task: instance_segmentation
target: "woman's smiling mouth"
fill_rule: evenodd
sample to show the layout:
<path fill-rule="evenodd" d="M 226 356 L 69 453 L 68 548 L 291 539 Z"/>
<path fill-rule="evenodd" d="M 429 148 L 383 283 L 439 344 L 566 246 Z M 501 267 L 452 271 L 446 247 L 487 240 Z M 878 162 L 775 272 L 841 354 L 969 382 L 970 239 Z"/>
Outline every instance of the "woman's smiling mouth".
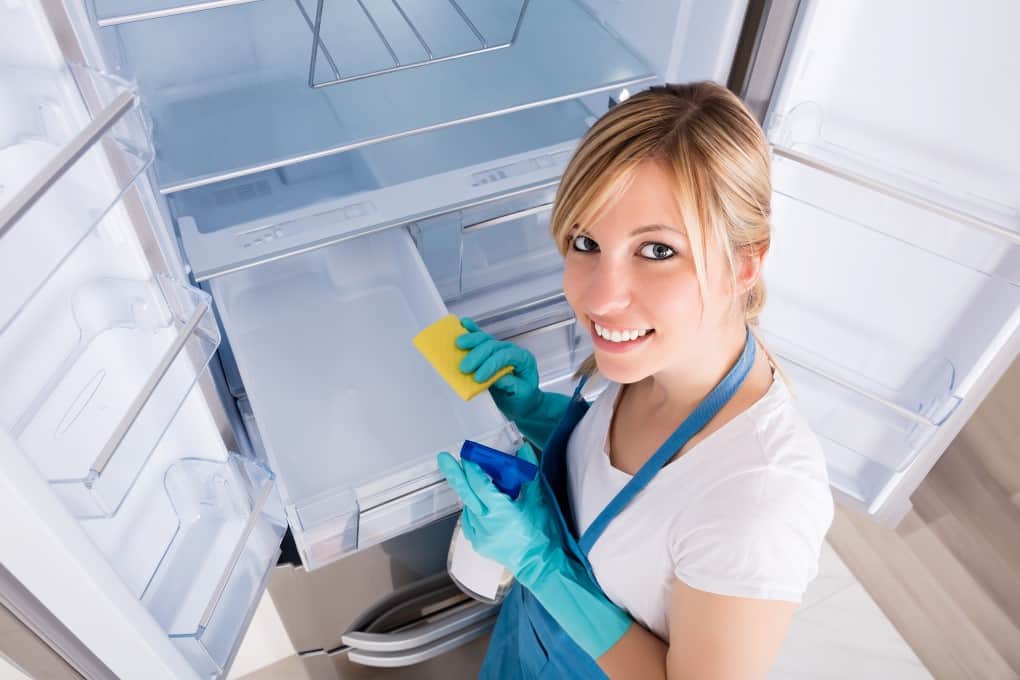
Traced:
<path fill-rule="evenodd" d="M 618 353 L 630 351 L 646 343 L 654 333 L 654 329 L 633 328 L 625 329 L 609 329 L 591 320 L 590 329 L 595 347 L 610 352 Z"/>

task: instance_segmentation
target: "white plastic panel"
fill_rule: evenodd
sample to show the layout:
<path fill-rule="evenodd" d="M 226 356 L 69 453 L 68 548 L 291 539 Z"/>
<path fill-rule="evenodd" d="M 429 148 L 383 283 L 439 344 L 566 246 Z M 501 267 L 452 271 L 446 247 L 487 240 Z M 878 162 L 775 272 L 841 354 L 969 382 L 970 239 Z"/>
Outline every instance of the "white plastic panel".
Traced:
<path fill-rule="evenodd" d="M 792 377 L 808 419 L 825 442 L 833 485 L 871 513 L 884 516 L 907 506 L 910 495 L 1017 350 L 1020 307 L 1020 175 L 1015 159 L 1019 149 L 1010 112 L 1020 105 L 1017 89 L 1001 85 L 1020 79 L 1020 58 L 1010 47 L 1010 28 L 1018 19 L 1016 3 L 994 2 L 977 14 L 952 3 L 903 2 L 893 5 L 862 1 L 837 4 L 810 2 L 802 12 L 765 126 L 775 149 L 773 169 L 775 237 L 766 277 L 771 291 L 762 326 Z"/>
<path fill-rule="evenodd" d="M 464 403 L 439 377 L 410 342 L 417 332 L 447 312 L 405 229 L 395 228 L 213 279 L 210 286 L 242 375 L 272 468 L 277 472 L 294 536 L 307 568 L 319 567 L 351 551 L 456 510 L 456 498 L 444 490 L 434 458 L 439 450 L 458 450 L 463 439 L 472 438 L 509 451 L 516 437 L 487 394 Z"/>

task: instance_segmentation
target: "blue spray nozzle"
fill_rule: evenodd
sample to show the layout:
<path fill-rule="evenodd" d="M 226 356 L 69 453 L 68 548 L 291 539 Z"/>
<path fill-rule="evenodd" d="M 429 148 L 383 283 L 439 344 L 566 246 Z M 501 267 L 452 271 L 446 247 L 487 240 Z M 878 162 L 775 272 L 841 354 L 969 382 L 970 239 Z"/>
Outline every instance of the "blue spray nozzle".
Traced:
<path fill-rule="evenodd" d="M 470 440 L 465 440 L 460 451 L 461 459 L 475 463 L 490 477 L 497 488 L 512 499 L 516 500 L 524 483 L 533 480 L 538 472 L 538 467 L 529 461 Z"/>

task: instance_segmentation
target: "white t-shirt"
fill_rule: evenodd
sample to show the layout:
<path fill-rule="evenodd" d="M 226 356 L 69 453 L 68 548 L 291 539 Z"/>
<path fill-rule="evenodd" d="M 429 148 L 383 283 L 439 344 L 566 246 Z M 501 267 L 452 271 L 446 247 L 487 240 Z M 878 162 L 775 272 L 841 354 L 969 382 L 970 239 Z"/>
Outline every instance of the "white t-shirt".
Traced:
<path fill-rule="evenodd" d="M 668 612 L 674 575 L 692 588 L 723 595 L 799 602 L 805 589 L 817 574 L 819 555 L 834 512 L 824 456 L 819 441 L 794 406 L 788 388 L 777 375 L 766 395 L 660 470 L 647 486 L 616 516 L 588 554 L 598 581 L 609 598 L 628 612 L 631 617 L 664 640 L 668 640 Z M 582 533 L 632 476 L 610 465 L 607 435 L 621 385 L 610 382 L 575 428 L 568 443 L 568 483 L 575 525 Z"/>

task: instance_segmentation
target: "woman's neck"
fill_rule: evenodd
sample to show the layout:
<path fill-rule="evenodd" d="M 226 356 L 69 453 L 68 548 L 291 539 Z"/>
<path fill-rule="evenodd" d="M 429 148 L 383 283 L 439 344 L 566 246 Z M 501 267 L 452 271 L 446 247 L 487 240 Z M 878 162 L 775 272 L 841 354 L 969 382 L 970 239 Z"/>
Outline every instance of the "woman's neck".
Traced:
<path fill-rule="evenodd" d="M 725 331 L 695 352 L 685 352 L 682 360 L 642 380 L 636 386 L 642 394 L 644 405 L 652 413 L 687 413 L 693 410 L 726 375 L 737 361 L 744 349 L 746 340 L 746 326 L 741 323 Z"/>

